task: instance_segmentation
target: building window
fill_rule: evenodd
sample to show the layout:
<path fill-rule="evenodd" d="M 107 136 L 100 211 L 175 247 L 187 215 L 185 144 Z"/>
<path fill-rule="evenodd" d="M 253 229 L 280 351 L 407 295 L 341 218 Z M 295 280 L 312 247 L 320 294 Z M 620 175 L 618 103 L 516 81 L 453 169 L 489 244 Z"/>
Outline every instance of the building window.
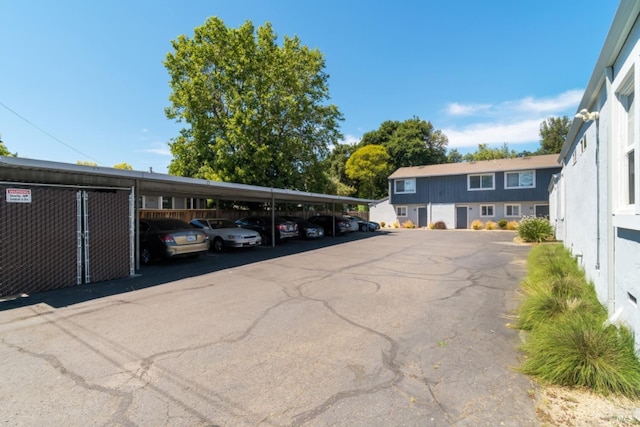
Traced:
<path fill-rule="evenodd" d="M 171 197 L 164 197 L 163 195 L 162 200 L 162 209 L 173 209 L 173 198 Z"/>
<path fill-rule="evenodd" d="M 405 206 L 400 206 L 396 207 L 396 212 L 398 217 L 406 217 L 407 215 L 407 207 Z"/>
<path fill-rule="evenodd" d="M 494 205 L 481 205 L 480 208 L 480 216 L 483 217 L 494 217 Z"/>
<path fill-rule="evenodd" d="M 518 204 L 506 204 L 505 207 L 505 216 L 510 217 L 517 217 L 521 216 L 520 209 L 520 205 Z"/>
<path fill-rule="evenodd" d="M 415 193 L 415 179 L 398 179 L 400 180 L 395 180 L 395 193 L 397 194 L 408 193 Z"/>
<path fill-rule="evenodd" d="M 587 145 L 587 139 L 586 134 L 585 137 L 584 135 L 580 141 L 581 153 L 583 153 L 586 151 Z"/>
<path fill-rule="evenodd" d="M 530 171 L 510 172 L 505 173 L 505 189 L 530 188 L 535 188 L 535 171 L 531 170 Z"/>
<path fill-rule="evenodd" d="M 495 189 L 494 182 L 494 174 L 471 175 L 468 175 L 468 190 L 472 191 L 483 190 L 491 190 Z"/>
<path fill-rule="evenodd" d="M 634 72 L 632 69 L 626 76 L 624 81 L 616 93 L 619 103 L 620 120 L 618 128 L 619 130 L 619 140 L 617 155 L 619 168 L 617 172 L 620 191 L 618 194 L 618 198 L 617 206 L 624 210 L 634 207 L 636 204 L 636 191 L 638 187 L 636 169 L 637 136 L 636 128 L 638 124 L 635 119 L 636 112 L 635 101 L 634 78 Z"/>

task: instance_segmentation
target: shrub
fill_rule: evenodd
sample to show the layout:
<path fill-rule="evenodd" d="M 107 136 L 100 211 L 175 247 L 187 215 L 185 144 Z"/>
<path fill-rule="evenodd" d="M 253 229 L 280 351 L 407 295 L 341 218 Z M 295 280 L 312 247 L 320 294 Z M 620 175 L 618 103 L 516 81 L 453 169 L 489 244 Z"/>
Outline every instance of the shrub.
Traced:
<path fill-rule="evenodd" d="M 472 229 L 475 230 L 480 230 L 484 228 L 484 223 L 483 225 L 482 221 L 475 219 L 477 220 L 472 221 L 471 226 Z"/>
<path fill-rule="evenodd" d="M 498 221 L 498 224 L 499 228 L 503 230 L 507 228 L 508 221 L 506 219 L 502 219 Z"/>
<path fill-rule="evenodd" d="M 524 298 L 518 309 L 518 327 L 531 331 L 522 347 L 527 356 L 519 370 L 544 382 L 568 386 L 587 387 L 600 394 L 619 394 L 634 398 L 640 397 L 640 362 L 635 351 L 633 335 L 626 327 L 606 324 L 607 311 L 598 300 L 593 284 L 587 282 L 583 272 L 566 248 L 559 244 L 538 246 L 532 249 L 528 259 L 529 271 L 522 285 Z"/>
<path fill-rule="evenodd" d="M 383 221 L 380 222 L 380 227 L 383 228 L 385 227 L 386 223 Z"/>
<path fill-rule="evenodd" d="M 439 230 L 443 230 L 447 229 L 446 224 L 444 221 L 438 221 L 434 224 L 434 228 Z"/>
<path fill-rule="evenodd" d="M 518 229 L 519 223 L 516 221 L 509 221 L 506 226 L 507 230 L 514 231 Z"/>
<path fill-rule="evenodd" d="M 551 282 L 538 282 L 532 281 L 523 286 L 526 298 L 518 309 L 518 328 L 526 330 L 533 330 L 538 326 L 553 321 L 562 321 L 561 317 L 575 313 L 585 313 L 598 317 L 606 318 L 606 311 L 597 299 L 592 285 L 586 283 L 583 278 L 572 276 L 554 278 Z"/>
<path fill-rule="evenodd" d="M 435 228 L 435 224 L 432 222 L 431 222 L 428 224 L 428 228 L 432 230 Z"/>
<path fill-rule="evenodd" d="M 561 321 L 541 325 L 533 331 L 523 346 L 524 350 L 530 355 L 522 365 L 521 371 L 546 382 L 567 386 L 587 387 L 598 393 L 606 395 L 613 393 L 635 398 L 640 397 L 640 363 L 635 352 L 633 334 L 625 327 L 605 326 L 599 318 L 574 312 Z"/>
<path fill-rule="evenodd" d="M 495 230 L 498 228 L 498 224 L 495 222 L 491 221 L 487 221 L 485 225 L 485 229 L 488 230 Z"/>
<path fill-rule="evenodd" d="M 402 224 L 403 229 L 404 228 L 411 229 L 416 228 L 415 224 L 410 220 L 408 220 Z"/>
<path fill-rule="evenodd" d="M 553 239 L 554 233 L 553 227 L 547 218 L 531 217 L 525 217 L 520 223 L 518 227 L 518 236 L 526 242 L 541 242 Z"/>
<path fill-rule="evenodd" d="M 400 226 L 399 221 L 396 220 L 393 224 L 393 228 L 399 228 Z"/>

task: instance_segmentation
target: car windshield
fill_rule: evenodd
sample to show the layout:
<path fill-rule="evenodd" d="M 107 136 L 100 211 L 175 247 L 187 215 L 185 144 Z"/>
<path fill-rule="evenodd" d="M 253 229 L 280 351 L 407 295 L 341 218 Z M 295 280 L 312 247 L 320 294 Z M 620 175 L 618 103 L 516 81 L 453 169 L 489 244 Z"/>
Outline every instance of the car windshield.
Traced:
<path fill-rule="evenodd" d="M 223 228 L 237 228 L 236 224 L 230 220 L 224 219 L 216 219 L 214 220 L 209 220 L 209 224 L 210 223 L 212 228 L 216 229 Z"/>

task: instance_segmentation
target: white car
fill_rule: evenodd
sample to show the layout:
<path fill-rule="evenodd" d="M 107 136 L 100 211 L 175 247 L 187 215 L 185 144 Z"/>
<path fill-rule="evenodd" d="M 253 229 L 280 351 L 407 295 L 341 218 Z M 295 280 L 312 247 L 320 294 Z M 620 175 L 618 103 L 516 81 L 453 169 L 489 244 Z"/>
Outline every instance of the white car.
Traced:
<path fill-rule="evenodd" d="M 346 221 L 349 225 L 349 229 L 346 231 L 351 231 L 351 232 L 360 230 L 359 229 L 359 224 L 358 220 L 354 219 L 351 217 L 347 215 L 343 215 L 341 218 Z"/>
<path fill-rule="evenodd" d="M 194 219 L 189 223 L 194 226 L 203 229 L 209 237 L 211 251 L 220 252 L 226 247 L 237 248 L 259 246 L 262 242 L 260 234 L 256 231 L 237 226 L 234 222 L 227 219 L 219 218 L 201 219 Z"/>

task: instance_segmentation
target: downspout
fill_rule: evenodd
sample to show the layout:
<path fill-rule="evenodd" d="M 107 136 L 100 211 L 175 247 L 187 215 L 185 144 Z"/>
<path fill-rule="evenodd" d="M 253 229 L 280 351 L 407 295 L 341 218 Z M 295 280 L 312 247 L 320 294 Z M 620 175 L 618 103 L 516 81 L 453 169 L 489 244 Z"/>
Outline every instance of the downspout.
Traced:
<path fill-rule="evenodd" d="M 607 217 L 606 221 L 607 225 L 607 273 L 608 295 L 607 307 L 610 314 L 615 312 L 616 307 L 615 288 L 615 250 L 613 221 L 612 180 L 611 176 L 613 160 L 610 149 L 612 138 L 612 122 L 613 118 L 612 109 L 610 106 L 609 120 L 607 128 L 607 135 L 606 140 L 608 145 L 607 166 Z M 612 87 L 613 75 L 613 67 L 609 66 L 605 70 L 606 99 L 610 100 L 613 99 Z"/>
<path fill-rule="evenodd" d="M 431 176 L 427 177 L 427 205 L 428 211 L 427 216 L 428 214 L 427 223 L 427 228 L 429 225 L 429 223 L 433 222 L 431 209 L 431 191 L 430 186 Z"/>
<path fill-rule="evenodd" d="M 596 225 L 597 229 L 596 246 L 596 262 L 595 267 L 596 271 L 600 271 L 600 266 L 601 250 L 600 248 L 601 244 L 600 205 L 600 149 L 599 126 L 600 119 L 596 117 L 595 121 L 596 129 L 596 148 L 595 152 L 596 174 Z"/>

